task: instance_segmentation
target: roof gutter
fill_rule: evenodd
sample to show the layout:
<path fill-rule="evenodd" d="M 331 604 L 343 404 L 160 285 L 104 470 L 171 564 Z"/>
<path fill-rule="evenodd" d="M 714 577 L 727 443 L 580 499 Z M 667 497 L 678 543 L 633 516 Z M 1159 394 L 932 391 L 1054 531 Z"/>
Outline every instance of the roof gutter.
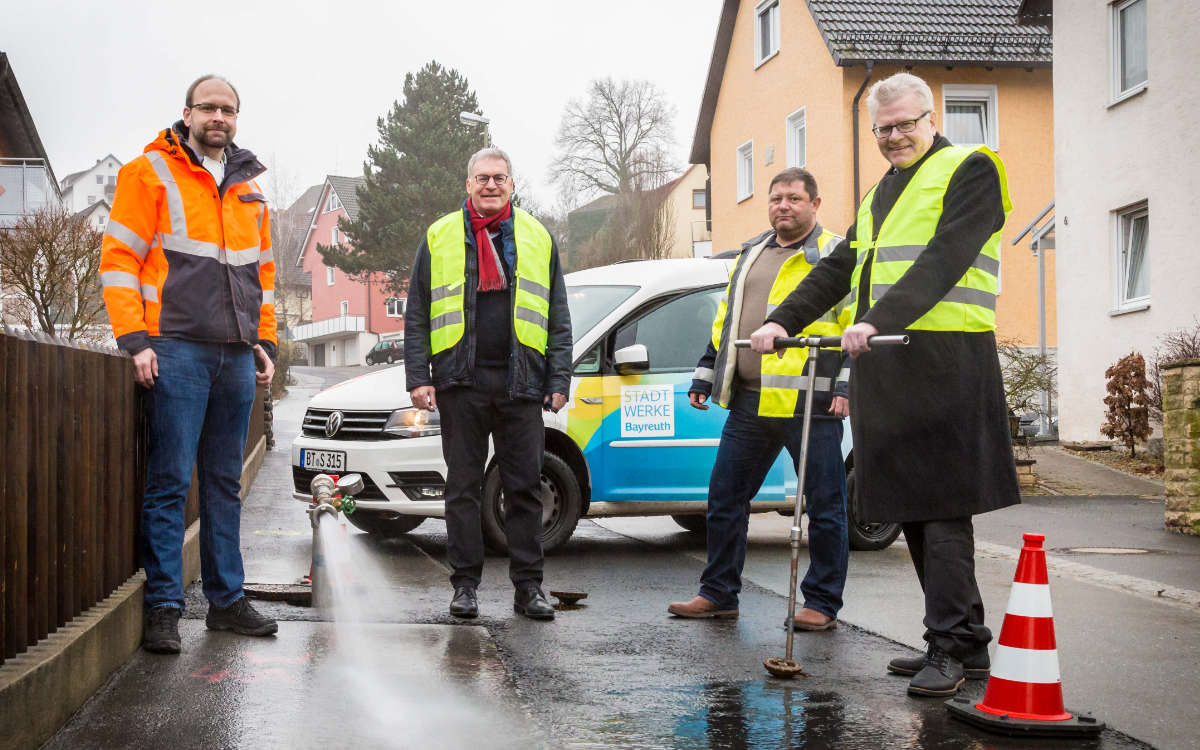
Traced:
<path fill-rule="evenodd" d="M 857 213 L 861 197 L 860 170 L 859 125 L 859 103 L 862 95 L 871 79 L 873 71 L 873 61 L 869 60 L 865 63 L 866 72 L 863 81 L 855 95 L 852 104 L 852 135 L 854 208 Z"/>

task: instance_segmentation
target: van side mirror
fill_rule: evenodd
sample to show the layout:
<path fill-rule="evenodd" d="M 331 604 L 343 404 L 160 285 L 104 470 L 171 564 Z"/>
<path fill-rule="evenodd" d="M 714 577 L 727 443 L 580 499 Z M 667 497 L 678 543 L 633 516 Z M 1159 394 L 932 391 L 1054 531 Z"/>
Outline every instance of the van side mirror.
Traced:
<path fill-rule="evenodd" d="M 645 344 L 635 344 L 617 350 L 614 355 L 614 359 L 617 372 L 622 375 L 631 375 L 648 371 L 650 367 L 648 354 Z"/>

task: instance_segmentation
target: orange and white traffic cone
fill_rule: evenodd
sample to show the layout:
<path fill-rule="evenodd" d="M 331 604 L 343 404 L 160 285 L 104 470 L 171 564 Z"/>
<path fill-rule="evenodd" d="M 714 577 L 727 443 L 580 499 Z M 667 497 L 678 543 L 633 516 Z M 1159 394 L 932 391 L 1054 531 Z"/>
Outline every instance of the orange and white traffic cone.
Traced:
<path fill-rule="evenodd" d="M 1060 736 L 1093 735 L 1103 731 L 1105 724 L 1087 715 L 1073 715 L 1064 709 L 1044 547 L 1044 535 L 1026 533 L 1005 616 L 983 701 L 972 705 L 968 698 L 954 698 L 945 703 L 953 716 L 988 730 L 1007 734 Z"/>

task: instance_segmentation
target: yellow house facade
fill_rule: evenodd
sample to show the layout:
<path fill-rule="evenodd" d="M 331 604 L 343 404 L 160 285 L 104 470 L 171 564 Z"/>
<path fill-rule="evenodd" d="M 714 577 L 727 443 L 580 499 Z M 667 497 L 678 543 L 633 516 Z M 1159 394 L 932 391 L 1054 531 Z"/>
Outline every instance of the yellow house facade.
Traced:
<path fill-rule="evenodd" d="M 712 251 L 711 232 L 707 225 L 706 211 L 707 191 L 706 185 L 707 175 L 703 165 L 690 165 L 685 173 L 668 185 L 669 191 L 664 201 L 665 218 L 674 225 L 673 244 L 666 256 L 675 258 L 708 257 Z"/>
<path fill-rule="evenodd" d="M 1008 0 L 1011 7 L 965 8 L 957 2 L 931 2 L 906 6 L 874 0 L 725 0 L 689 161 L 707 166 L 711 184 L 709 199 L 714 253 L 732 249 L 767 227 L 766 194 L 771 177 L 788 166 L 803 166 L 814 174 L 823 200 L 818 219 L 825 227 L 842 234 L 852 221 L 858 200 L 889 167 L 877 149 L 865 100 L 869 85 L 903 69 L 922 77 L 933 90 L 937 129 L 956 143 L 984 143 L 997 151 L 1006 165 L 1014 209 L 1004 230 L 1000 293 L 997 304 L 998 335 L 1031 347 L 1038 344 L 1038 262 L 1026 245 L 1012 246 L 1011 241 L 1053 198 L 1054 163 L 1051 40 L 1048 28 L 1018 25 L 1018 0 Z M 1055 346 L 1053 251 L 1046 260 L 1046 345 Z"/>

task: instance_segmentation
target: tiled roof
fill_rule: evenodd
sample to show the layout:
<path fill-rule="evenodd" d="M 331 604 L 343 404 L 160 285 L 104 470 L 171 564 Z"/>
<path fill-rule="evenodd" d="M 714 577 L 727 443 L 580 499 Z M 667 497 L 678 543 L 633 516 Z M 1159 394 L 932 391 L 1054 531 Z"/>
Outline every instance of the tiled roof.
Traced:
<path fill-rule="evenodd" d="M 1049 66 L 1052 58 L 1052 34 L 1047 26 L 1021 25 L 1018 15 L 1022 0 L 807 0 L 808 7 L 837 65 L 851 65 L 868 61 L 879 63 L 918 63 Z"/>
<path fill-rule="evenodd" d="M 347 177 L 328 175 L 327 179 L 333 188 L 346 211 L 349 220 L 356 221 L 358 213 L 358 205 L 356 188 L 365 184 L 365 179 L 361 177 Z"/>

